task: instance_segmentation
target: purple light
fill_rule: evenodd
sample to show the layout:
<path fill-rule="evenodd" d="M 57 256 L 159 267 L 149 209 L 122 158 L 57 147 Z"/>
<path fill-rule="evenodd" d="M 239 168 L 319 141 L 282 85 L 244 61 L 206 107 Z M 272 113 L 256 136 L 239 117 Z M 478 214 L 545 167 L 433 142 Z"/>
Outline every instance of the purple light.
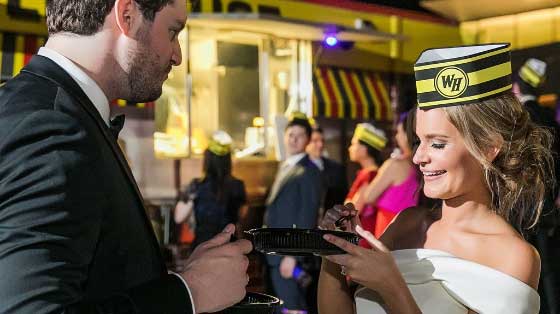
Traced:
<path fill-rule="evenodd" d="M 330 47 L 333 47 L 337 45 L 338 44 L 338 40 L 335 36 L 331 35 L 327 35 L 329 36 L 326 36 L 325 40 L 324 40 L 326 44 Z"/>

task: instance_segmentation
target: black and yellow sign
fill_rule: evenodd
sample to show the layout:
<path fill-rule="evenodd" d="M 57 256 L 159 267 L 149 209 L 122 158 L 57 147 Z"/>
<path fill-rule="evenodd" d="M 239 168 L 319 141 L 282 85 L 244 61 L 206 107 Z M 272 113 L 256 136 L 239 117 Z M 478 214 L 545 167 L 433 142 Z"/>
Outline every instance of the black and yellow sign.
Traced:
<path fill-rule="evenodd" d="M 422 108 L 426 108 L 465 104 L 493 96 L 511 89 L 510 44 L 489 44 L 485 45 L 467 46 L 432 49 L 424 51 L 418 59 L 414 67 L 416 80 L 418 105 Z"/>

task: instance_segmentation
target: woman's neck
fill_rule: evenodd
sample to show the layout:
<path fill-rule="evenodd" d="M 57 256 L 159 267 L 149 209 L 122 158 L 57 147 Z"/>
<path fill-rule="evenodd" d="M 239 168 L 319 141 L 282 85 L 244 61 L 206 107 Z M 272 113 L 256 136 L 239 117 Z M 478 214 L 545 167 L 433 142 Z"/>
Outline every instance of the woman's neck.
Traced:
<path fill-rule="evenodd" d="M 379 167 L 378 166 L 374 160 L 369 158 L 367 159 L 362 160 L 359 162 L 362 169 L 366 169 L 375 170 Z"/>
<path fill-rule="evenodd" d="M 486 218 L 490 215 L 495 215 L 491 209 L 491 199 L 489 195 L 480 195 L 475 197 L 465 195 L 442 201 L 441 222 L 447 225 L 451 225 L 459 227 L 469 225 L 473 222 Z"/>

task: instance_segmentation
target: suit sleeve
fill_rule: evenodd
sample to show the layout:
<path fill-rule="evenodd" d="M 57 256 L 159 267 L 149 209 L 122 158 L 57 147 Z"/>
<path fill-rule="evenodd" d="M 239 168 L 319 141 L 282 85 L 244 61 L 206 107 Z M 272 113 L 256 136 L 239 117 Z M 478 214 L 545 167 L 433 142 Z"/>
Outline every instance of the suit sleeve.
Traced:
<path fill-rule="evenodd" d="M 189 294 L 178 277 L 171 275 L 164 276 L 103 300 L 85 300 L 83 288 L 87 280 L 88 267 L 92 260 L 99 235 L 107 200 L 99 186 L 103 185 L 94 167 L 97 150 L 88 144 L 88 135 L 76 120 L 65 114 L 53 111 L 36 111 L 9 128 L 0 138 L 0 313 L 182 313 L 192 313 Z"/>

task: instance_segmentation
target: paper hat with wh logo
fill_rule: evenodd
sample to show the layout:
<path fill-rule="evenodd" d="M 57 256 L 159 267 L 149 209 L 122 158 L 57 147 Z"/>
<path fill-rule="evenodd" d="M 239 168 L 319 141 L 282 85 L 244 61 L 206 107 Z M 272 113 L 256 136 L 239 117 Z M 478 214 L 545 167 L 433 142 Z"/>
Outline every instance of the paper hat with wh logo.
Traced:
<path fill-rule="evenodd" d="M 209 142 L 208 146 L 208 150 L 216 155 L 220 156 L 224 156 L 231 153 L 232 147 L 232 139 L 229 134 L 221 130 L 219 130 L 214 132 Z"/>
<path fill-rule="evenodd" d="M 380 151 L 384 149 L 388 141 L 386 137 L 384 132 L 380 129 L 379 129 L 368 123 L 361 123 L 356 126 L 355 131 L 353 137 Z"/>
<path fill-rule="evenodd" d="M 464 46 L 445 48 L 428 49 L 421 54 L 414 66 L 416 81 L 418 106 L 424 109 L 473 103 L 479 100 L 495 96 L 511 89 L 511 77 L 510 44 L 488 44 L 484 45 Z"/>
<path fill-rule="evenodd" d="M 543 61 L 533 58 L 529 58 L 524 64 L 519 71 L 519 77 L 528 84 L 537 89 L 545 80 L 547 64 Z"/>

